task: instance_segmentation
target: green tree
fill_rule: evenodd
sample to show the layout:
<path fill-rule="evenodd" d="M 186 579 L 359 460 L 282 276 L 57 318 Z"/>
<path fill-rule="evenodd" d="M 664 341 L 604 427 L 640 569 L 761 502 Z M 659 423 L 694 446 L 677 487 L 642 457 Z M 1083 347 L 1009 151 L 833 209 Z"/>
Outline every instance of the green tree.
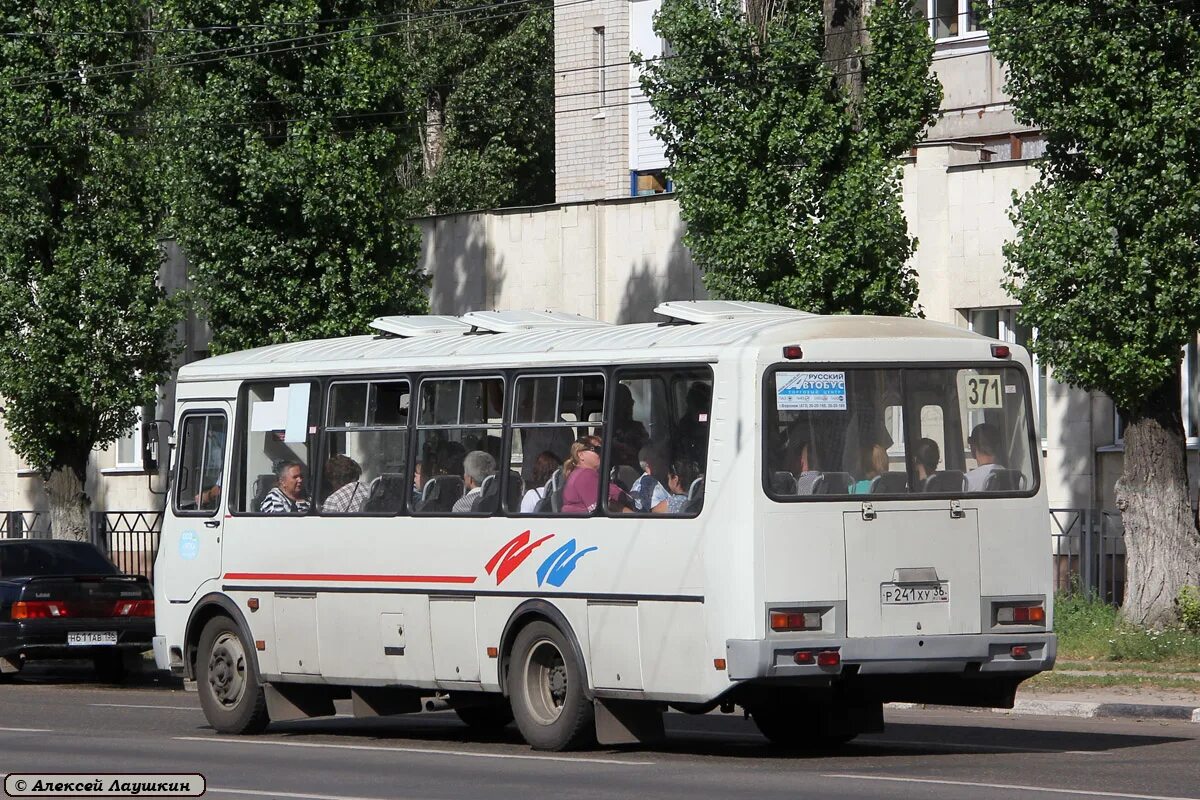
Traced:
<path fill-rule="evenodd" d="M 164 159 L 164 190 L 174 232 L 187 254 L 199 310 L 212 322 L 214 352 L 278 342 L 361 333 L 375 315 L 424 311 L 427 279 L 418 267 L 419 233 L 408 220 L 415 211 L 409 162 L 417 147 L 420 110 L 407 103 L 406 88 L 417 80 L 404 41 L 427 33 L 406 3 L 381 0 L 163 0 L 159 22 L 166 29 L 154 61 L 165 100 L 155 125 Z"/>
<path fill-rule="evenodd" d="M 671 44 L 673 56 L 647 63 L 641 85 L 662 122 L 655 131 L 665 143 L 687 230 L 685 239 L 703 272 L 707 289 L 718 297 L 775 302 L 823 313 L 910 314 L 917 296 L 916 274 L 908 264 L 915 247 L 900 207 L 900 157 L 919 141 L 941 102 L 940 84 L 928 73 L 933 49 L 924 24 L 913 16 L 908 0 L 878 0 L 867 8 L 858 2 L 807 0 L 743 3 L 739 0 L 665 0 L 656 18 L 656 32 Z"/>
<path fill-rule="evenodd" d="M 169 367 L 177 311 L 156 282 L 162 255 L 156 240 L 156 210 L 144 142 L 135 130 L 150 99 L 142 76 L 134 69 L 100 79 L 111 65 L 136 61 L 146 55 L 145 35 L 109 35 L 103 31 L 137 31 L 144 28 L 148 4 L 139 0 L 41 0 L 17 3 L 7 0 L 0 4 L 0 210 L 0 385 L 5 423 L 15 452 L 42 474 L 49 499 L 52 532 L 59 538 L 85 538 L 90 500 L 83 491 L 89 454 L 127 432 L 135 422 L 135 408 L 152 400 Z"/>
<path fill-rule="evenodd" d="M 1019 200 L 1013 218 L 1019 237 L 1005 248 L 1010 291 L 1022 304 L 1021 316 L 1040 331 L 1036 349 L 1061 381 L 1111 396 L 1126 421 L 1123 471 L 1115 489 L 1125 528 L 1126 582 L 1124 613 L 1132 622 L 1160 624 L 1173 618 L 1172 602 L 1183 584 L 1200 582 L 1200 536 L 1190 507 L 1179 399 L 1181 347 L 1200 327 L 1200 105 L 1200 8 L 1196 2 L 1163 3 L 1146 0 L 1007 0 L 997 4 L 988 26 L 992 47 L 1005 65 L 1018 119 L 1042 130 L 1048 144 L 1039 182 Z"/>
<path fill-rule="evenodd" d="M 427 0 L 417 6 L 430 15 L 428 32 L 406 39 L 417 81 L 411 88 L 410 102 L 425 109 L 425 125 L 422 132 L 423 183 L 419 194 L 430 213 L 451 213 L 474 209 L 546 203 L 554 199 L 554 86 L 553 9 L 551 0 L 534 0 L 514 6 L 511 0 L 485 5 L 476 0 Z"/>

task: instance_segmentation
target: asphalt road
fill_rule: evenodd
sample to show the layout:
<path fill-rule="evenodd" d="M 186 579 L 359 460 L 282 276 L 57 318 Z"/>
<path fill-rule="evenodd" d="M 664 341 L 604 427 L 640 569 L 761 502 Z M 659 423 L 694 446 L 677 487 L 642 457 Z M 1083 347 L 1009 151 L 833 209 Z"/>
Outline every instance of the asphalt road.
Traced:
<path fill-rule="evenodd" d="M 775 752 L 741 715 L 667 716 L 668 741 L 652 748 L 611 748 L 567 755 L 531 752 L 513 728 L 491 741 L 473 737 L 450 711 L 371 720 L 342 717 L 274 725 L 261 737 L 219 737 L 207 727 L 195 694 L 149 680 L 122 688 L 95 682 L 85 670 L 52 673 L 34 671 L 0 687 L 0 772 L 200 772 L 208 778 L 208 798 L 275 797 L 302 800 L 490 798 L 731 798 L 896 798 L 998 800 L 1010 798 L 1200 798 L 1200 725 L 1184 722 L 1100 720 L 1008 716 L 990 712 L 917 710 L 888 711 L 885 733 L 865 736 L 836 752 L 796 756 Z"/>

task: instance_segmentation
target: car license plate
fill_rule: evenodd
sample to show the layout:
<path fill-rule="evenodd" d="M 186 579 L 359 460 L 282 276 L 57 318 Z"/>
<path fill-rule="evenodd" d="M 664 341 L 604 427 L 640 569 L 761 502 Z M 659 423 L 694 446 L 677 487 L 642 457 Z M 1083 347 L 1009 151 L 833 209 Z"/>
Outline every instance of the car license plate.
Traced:
<path fill-rule="evenodd" d="M 100 631 L 98 632 L 68 632 L 67 637 L 67 644 L 71 646 L 117 645 L 118 636 L 116 631 Z"/>
<path fill-rule="evenodd" d="M 913 585 L 898 585 L 891 583 L 881 584 L 881 604 L 889 605 L 935 603 L 944 603 L 949 601 L 949 591 L 948 582 L 941 582 L 937 584 Z"/>

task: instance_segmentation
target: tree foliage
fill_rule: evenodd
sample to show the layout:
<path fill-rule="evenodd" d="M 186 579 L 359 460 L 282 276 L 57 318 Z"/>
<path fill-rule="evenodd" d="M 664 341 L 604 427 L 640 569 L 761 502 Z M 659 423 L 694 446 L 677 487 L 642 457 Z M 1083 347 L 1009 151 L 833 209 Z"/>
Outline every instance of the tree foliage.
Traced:
<path fill-rule="evenodd" d="M 1020 199 L 1013 217 L 1019 237 L 1005 248 L 1010 291 L 1022 304 L 1021 316 L 1040 331 L 1035 347 L 1060 380 L 1110 395 L 1126 417 L 1125 460 L 1116 495 L 1124 515 L 1129 575 L 1125 614 L 1140 622 L 1165 622 L 1180 583 L 1200 580 L 1200 543 L 1188 501 L 1178 382 L 1181 347 L 1200 327 L 1200 129 L 1200 5 L 1194 2 L 1166 3 L 1134 0 L 1007 0 L 997 4 L 988 27 L 993 48 L 1005 65 L 1018 120 L 1041 128 L 1048 144 L 1038 183 Z"/>
<path fill-rule="evenodd" d="M 189 257 L 195 294 L 214 331 L 212 349 L 217 352 L 269 343 L 361 333 L 375 315 L 423 311 L 427 279 L 418 268 L 419 235 L 408 219 L 417 210 L 406 178 L 417 142 L 418 109 L 411 105 L 404 89 L 416 80 L 403 38 L 425 36 L 421 20 L 409 19 L 410 6 L 388 0 L 163 0 L 161 24 L 172 32 L 160 41 L 158 74 L 166 97 L 159 119 L 160 145 L 165 157 L 165 196 L 175 233 Z M 227 29 L 211 29 L 213 22 L 231 23 Z M 196 52 L 222 51 L 205 59 Z"/>
<path fill-rule="evenodd" d="M 848 57 L 828 58 L 822 0 L 792 0 L 774 5 L 773 15 L 749 21 L 739 0 L 665 0 L 656 20 L 656 32 L 672 45 L 672 56 L 647 63 L 641 83 L 661 121 L 655 132 L 664 140 L 687 229 L 686 239 L 712 293 L 720 297 L 777 302 L 818 312 L 909 314 L 917 297 L 916 274 L 907 263 L 915 248 L 900 207 L 900 157 L 919 140 L 941 102 L 940 84 L 928 74 L 933 49 L 924 25 L 911 14 L 907 0 L 878 0 L 867 17 L 867 35 Z"/>
<path fill-rule="evenodd" d="M 137 31 L 145 28 L 146 3 L 139 0 L 40 0 L 0 3 L 0 185 L 0 386 L 4 417 L 14 450 L 48 479 L 53 473 L 67 476 L 63 495 L 51 492 L 52 514 L 67 508 L 73 513 L 55 519 L 55 535 L 81 535 L 87 501 L 81 491 L 90 450 L 123 434 L 135 423 L 135 408 L 151 401 L 169 366 L 177 311 L 156 282 L 162 256 L 156 240 L 156 208 L 144 138 L 137 123 L 151 99 L 141 75 L 135 69 L 113 72 L 111 65 L 137 61 L 147 55 L 145 35 L 65 34 L 69 31 Z"/>
<path fill-rule="evenodd" d="M 451 213 L 473 209 L 552 202 L 554 195 L 554 140 L 553 7 L 550 0 L 536 0 L 513 7 L 508 4 L 482 5 L 476 0 L 438 0 L 417 5 L 426 13 L 443 15 L 431 17 L 429 34 L 406 40 L 417 81 L 410 88 L 410 104 L 425 105 L 428 116 L 422 144 L 426 152 L 424 181 L 420 191 L 422 202 L 432 213 Z"/>

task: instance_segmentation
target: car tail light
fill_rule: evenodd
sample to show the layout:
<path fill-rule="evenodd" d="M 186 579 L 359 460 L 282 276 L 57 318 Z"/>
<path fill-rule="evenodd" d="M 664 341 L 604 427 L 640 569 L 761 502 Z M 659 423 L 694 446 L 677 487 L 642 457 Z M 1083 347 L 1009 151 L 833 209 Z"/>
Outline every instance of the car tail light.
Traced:
<path fill-rule="evenodd" d="M 24 619 L 44 619 L 66 617 L 71 616 L 67 604 L 61 601 L 18 601 L 13 603 L 11 610 L 11 619 L 15 620 Z"/>
<path fill-rule="evenodd" d="M 1046 619 L 1044 606 L 1039 605 L 1006 605 L 998 606 L 996 612 L 996 624 L 1044 625 Z"/>
<path fill-rule="evenodd" d="M 816 663 L 816 659 L 814 653 L 810 651 L 799 651 L 794 654 L 793 659 L 795 663 L 802 665 L 811 665 Z"/>
<path fill-rule="evenodd" d="M 813 610 L 772 610 L 769 616 L 770 629 L 777 632 L 820 630 L 822 626 L 821 612 Z"/>
<path fill-rule="evenodd" d="M 154 601 L 151 599 L 144 600 L 124 601 L 118 601 L 113 608 L 112 616 L 117 617 L 154 617 Z"/>
<path fill-rule="evenodd" d="M 991 353 L 994 358 L 1006 359 L 1011 357 L 1011 350 L 1008 345 L 998 344 L 993 344 L 991 347 Z"/>
<path fill-rule="evenodd" d="M 1016 645 L 1011 648 L 1010 654 L 1013 659 L 1028 659 L 1030 656 L 1027 646 L 1020 645 Z"/>

